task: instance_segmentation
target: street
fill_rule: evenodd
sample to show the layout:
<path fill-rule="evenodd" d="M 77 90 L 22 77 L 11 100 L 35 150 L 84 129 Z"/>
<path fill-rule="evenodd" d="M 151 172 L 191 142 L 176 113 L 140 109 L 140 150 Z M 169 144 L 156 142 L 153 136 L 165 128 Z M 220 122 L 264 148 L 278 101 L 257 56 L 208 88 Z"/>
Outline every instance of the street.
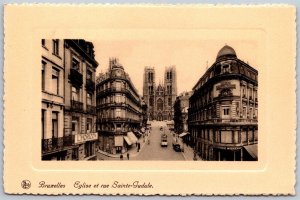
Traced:
<path fill-rule="evenodd" d="M 130 156 L 130 160 L 143 161 L 151 160 L 153 161 L 160 160 L 173 161 L 182 160 L 186 160 L 188 156 L 184 156 L 182 152 L 176 152 L 173 148 L 172 144 L 173 140 L 173 137 L 171 132 L 164 121 L 152 121 L 151 126 L 151 132 L 149 136 L 144 139 L 142 138 L 139 139 L 139 143 L 141 144 L 141 148 L 138 153 L 135 145 L 129 152 Z M 120 160 L 119 155 L 104 155 L 103 153 L 97 152 L 97 160 Z M 168 146 L 166 147 L 161 147 L 161 136 L 164 132 L 167 136 Z M 122 159 L 127 160 L 125 152 Z M 160 127 L 163 127 L 163 130 L 160 130 Z M 189 157 L 188 160 L 192 160 Z M 150 141 L 149 143 L 148 145 L 148 141 Z"/>
<path fill-rule="evenodd" d="M 150 144 L 145 144 L 141 151 L 137 156 L 132 158 L 132 160 L 162 160 L 185 160 L 183 154 L 180 152 L 176 152 L 173 150 L 172 143 L 173 137 L 171 133 L 167 127 L 166 122 L 162 122 L 154 121 L 152 124 L 151 133 L 148 139 L 149 141 L 150 139 Z M 168 146 L 166 147 L 161 147 L 161 134 L 163 133 L 167 134 L 168 139 Z M 160 129 L 161 125 L 163 128 L 162 132 Z"/>

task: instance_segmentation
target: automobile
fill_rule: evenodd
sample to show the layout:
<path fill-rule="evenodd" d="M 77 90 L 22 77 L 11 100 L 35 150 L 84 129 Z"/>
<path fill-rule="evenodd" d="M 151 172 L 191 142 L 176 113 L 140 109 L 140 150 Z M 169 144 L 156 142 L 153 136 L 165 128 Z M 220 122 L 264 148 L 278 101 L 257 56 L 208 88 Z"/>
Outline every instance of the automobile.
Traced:
<path fill-rule="evenodd" d="M 173 143 L 173 149 L 177 152 L 181 152 L 181 148 L 179 144 L 177 143 Z"/>
<path fill-rule="evenodd" d="M 163 147 L 167 147 L 168 146 L 167 135 L 166 134 L 162 134 L 161 137 L 161 146 Z"/>

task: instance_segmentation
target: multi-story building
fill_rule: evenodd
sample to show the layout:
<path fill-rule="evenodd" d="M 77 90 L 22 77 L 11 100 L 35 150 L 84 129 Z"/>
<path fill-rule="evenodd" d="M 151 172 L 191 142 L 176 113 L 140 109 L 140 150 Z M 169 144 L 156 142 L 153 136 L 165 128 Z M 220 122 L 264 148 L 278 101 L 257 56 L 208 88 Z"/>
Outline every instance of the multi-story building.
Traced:
<path fill-rule="evenodd" d="M 98 131 L 99 137 L 98 146 L 100 150 L 113 154 L 126 152 L 125 151 L 138 141 L 134 133 L 137 133 L 141 127 L 143 110 L 142 109 L 141 99 L 128 74 L 124 71 L 124 67 L 120 64 L 116 58 L 112 58 L 109 62 L 109 67 L 108 72 L 99 74 L 97 78 L 97 87 L 96 85 L 97 97 Z"/>
<path fill-rule="evenodd" d="M 191 145 L 192 141 L 190 135 L 190 134 L 188 131 L 188 113 L 189 103 L 189 99 L 192 94 L 192 92 L 184 92 L 177 96 L 177 97 L 174 103 L 174 132 L 180 135 L 184 138 L 184 142 L 189 143 L 187 144 Z"/>
<path fill-rule="evenodd" d="M 64 53 L 65 79 L 64 95 L 65 101 L 64 130 L 64 136 L 66 139 L 64 142 L 66 146 L 70 146 L 73 148 L 67 152 L 73 160 L 96 160 L 96 142 L 98 139 L 98 135 L 96 129 L 96 105 L 95 82 L 95 74 L 98 64 L 95 59 L 93 43 L 82 40 L 65 40 L 64 43 L 65 49 Z"/>
<path fill-rule="evenodd" d="M 148 120 L 156 120 L 160 121 L 165 120 L 172 120 L 174 116 L 173 104 L 174 104 L 177 94 L 177 77 L 176 70 L 175 66 L 165 68 L 164 79 L 164 83 L 162 84 L 160 83 L 156 88 L 155 75 L 155 69 L 152 67 L 145 67 L 144 71 L 143 92 L 143 97 L 145 101 L 148 106 Z"/>
<path fill-rule="evenodd" d="M 48 40 L 42 39 L 41 44 L 41 50 L 42 54 L 41 63 L 42 68 L 41 73 L 42 106 L 41 113 L 41 128 L 42 126 L 41 134 L 42 144 L 41 142 L 42 150 L 42 160 L 65 160 L 67 156 L 67 152 L 68 148 L 64 146 L 63 142 L 64 112 L 64 65 L 63 61 L 64 49 L 64 45 L 63 40 L 53 39 L 55 40 Z"/>
<path fill-rule="evenodd" d="M 257 82 L 258 71 L 246 63 L 237 58 L 236 53 L 232 47 L 225 45 L 218 53 L 215 63 L 208 69 L 193 88 L 194 93 L 190 98 L 189 119 L 189 131 L 195 140 L 195 149 L 204 160 L 228 160 L 232 161 L 257 160 L 258 126 L 258 103 L 257 96 L 258 80 Z"/>
<path fill-rule="evenodd" d="M 147 127 L 147 123 L 148 119 L 147 111 L 148 107 L 143 98 L 142 96 L 141 98 L 141 102 L 142 114 L 142 118 L 141 127 Z"/>

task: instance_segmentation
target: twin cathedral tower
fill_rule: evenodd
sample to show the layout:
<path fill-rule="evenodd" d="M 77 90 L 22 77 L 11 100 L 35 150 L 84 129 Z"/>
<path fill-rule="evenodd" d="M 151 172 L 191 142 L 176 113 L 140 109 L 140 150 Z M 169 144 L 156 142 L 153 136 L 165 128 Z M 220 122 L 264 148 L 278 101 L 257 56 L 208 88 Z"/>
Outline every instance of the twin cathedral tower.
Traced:
<path fill-rule="evenodd" d="M 155 78 L 155 71 L 154 67 L 145 67 L 144 71 L 143 86 L 143 97 L 148 107 L 148 120 L 155 120 L 159 121 L 168 120 L 173 120 L 174 114 L 174 110 L 173 106 L 177 96 L 177 77 L 176 70 L 175 66 L 165 67 L 164 82 L 156 85 Z"/>

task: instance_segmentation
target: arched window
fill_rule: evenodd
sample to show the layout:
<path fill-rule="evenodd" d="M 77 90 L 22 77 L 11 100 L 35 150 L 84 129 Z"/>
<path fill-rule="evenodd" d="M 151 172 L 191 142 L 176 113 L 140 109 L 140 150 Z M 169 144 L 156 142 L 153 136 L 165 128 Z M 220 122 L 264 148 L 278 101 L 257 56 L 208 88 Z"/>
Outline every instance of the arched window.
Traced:
<path fill-rule="evenodd" d="M 163 100 L 162 99 L 158 99 L 157 102 L 157 110 L 163 110 Z"/>

